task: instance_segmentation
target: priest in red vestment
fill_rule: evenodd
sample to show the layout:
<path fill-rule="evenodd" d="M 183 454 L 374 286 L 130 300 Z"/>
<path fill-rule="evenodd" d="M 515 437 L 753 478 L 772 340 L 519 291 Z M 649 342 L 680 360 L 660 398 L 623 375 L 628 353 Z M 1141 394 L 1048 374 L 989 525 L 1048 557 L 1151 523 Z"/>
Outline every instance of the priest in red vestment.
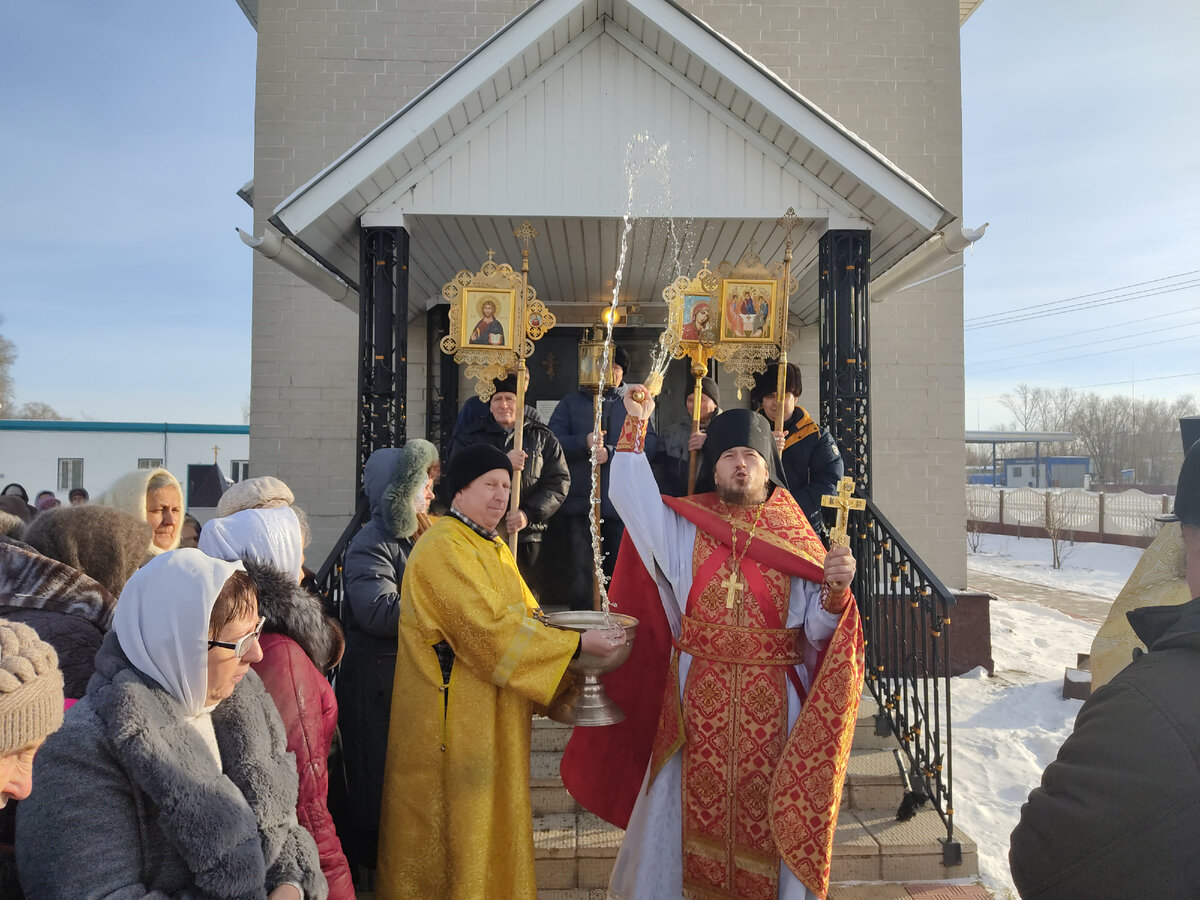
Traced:
<path fill-rule="evenodd" d="M 766 900 L 824 897 L 828 888 L 831 848 L 863 678 L 863 645 L 857 610 L 849 590 L 856 566 L 848 548 L 825 549 L 786 487 L 778 454 L 766 419 L 747 410 L 731 410 L 711 420 L 704 451 L 717 490 L 684 498 L 660 498 L 641 447 L 654 400 L 631 385 L 624 399 L 628 415 L 612 465 L 610 496 L 626 524 L 626 539 L 609 592 L 614 608 L 642 620 L 630 661 L 605 679 L 609 694 L 627 713 L 626 721 L 614 727 L 575 730 L 562 762 L 563 782 L 584 806 L 627 830 L 610 882 L 610 896 L 627 900 L 662 900 L 679 897 Z"/>

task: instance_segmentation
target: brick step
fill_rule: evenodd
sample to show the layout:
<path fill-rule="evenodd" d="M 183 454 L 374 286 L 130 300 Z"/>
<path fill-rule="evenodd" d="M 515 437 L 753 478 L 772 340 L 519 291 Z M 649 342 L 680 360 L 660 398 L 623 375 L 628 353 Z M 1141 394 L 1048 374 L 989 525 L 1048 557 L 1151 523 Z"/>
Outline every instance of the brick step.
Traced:
<path fill-rule="evenodd" d="M 910 882 L 972 879 L 978 876 L 978 851 L 975 842 L 956 828 L 955 836 L 962 846 L 962 864 L 950 867 L 943 866 L 943 846 L 941 840 L 945 835 L 945 827 L 935 810 L 921 810 L 910 820 L 901 823 L 895 819 L 895 807 L 880 809 L 848 809 L 843 807 L 840 812 L 834 843 L 831 882 Z"/>
<path fill-rule="evenodd" d="M 603 896 L 624 832 L 587 812 L 581 811 L 572 813 L 556 813 L 534 816 L 535 871 L 540 898 L 552 896 L 551 892 L 580 890 L 585 891 L 599 890 Z"/>
<path fill-rule="evenodd" d="M 977 880 L 957 880 L 928 883 L 886 883 L 843 885 L 831 885 L 827 900 L 992 900 L 993 895 Z"/>

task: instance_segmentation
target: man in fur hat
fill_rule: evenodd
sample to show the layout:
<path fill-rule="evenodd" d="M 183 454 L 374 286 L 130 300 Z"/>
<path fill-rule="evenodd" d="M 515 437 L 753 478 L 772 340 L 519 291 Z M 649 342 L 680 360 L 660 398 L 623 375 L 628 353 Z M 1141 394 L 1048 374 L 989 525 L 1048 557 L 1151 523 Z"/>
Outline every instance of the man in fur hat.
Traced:
<path fill-rule="evenodd" d="M 844 474 L 844 466 L 835 441 L 827 428 L 822 429 L 806 410 L 796 405 L 803 388 L 798 366 L 788 363 L 785 370 L 785 385 L 783 398 L 778 397 L 778 364 L 769 366 L 765 372 L 756 374 L 754 387 L 751 393 L 752 406 L 759 409 L 773 427 L 782 408 L 784 426 L 782 431 L 773 431 L 775 442 L 781 456 L 787 487 L 808 518 L 811 525 L 823 542 L 828 543 L 828 531 L 822 514 L 821 496 L 836 493 L 837 484 Z"/>
<path fill-rule="evenodd" d="M 1173 518 L 1183 537 L 1186 583 L 1192 600 L 1180 605 L 1148 606 L 1132 610 L 1126 616 L 1148 651 L 1135 650 L 1132 662 L 1090 696 L 1077 714 L 1074 729 L 1022 809 L 1020 821 L 1011 836 L 1010 861 L 1013 879 L 1022 898 L 1061 898 L 1140 897 L 1171 900 L 1200 897 L 1200 761 L 1200 707 L 1195 686 L 1200 682 L 1200 441 L 1188 451 L 1178 481 Z"/>
<path fill-rule="evenodd" d="M 628 415 L 615 451 L 611 495 L 626 524 L 628 537 L 610 591 L 620 612 L 640 618 L 631 659 L 606 679 L 606 689 L 628 718 L 616 727 L 575 730 L 562 763 L 563 782 L 585 807 L 626 830 L 609 889 L 621 898 L 736 897 L 755 900 L 826 895 L 832 840 L 863 678 L 863 644 L 856 607 L 849 590 L 856 564 L 847 547 L 826 551 L 782 481 L 779 457 L 766 419 L 750 410 L 732 409 L 711 420 L 704 448 L 717 491 L 684 498 L 659 498 L 644 452 L 644 436 L 654 400 L 632 385 L 624 398 Z"/>

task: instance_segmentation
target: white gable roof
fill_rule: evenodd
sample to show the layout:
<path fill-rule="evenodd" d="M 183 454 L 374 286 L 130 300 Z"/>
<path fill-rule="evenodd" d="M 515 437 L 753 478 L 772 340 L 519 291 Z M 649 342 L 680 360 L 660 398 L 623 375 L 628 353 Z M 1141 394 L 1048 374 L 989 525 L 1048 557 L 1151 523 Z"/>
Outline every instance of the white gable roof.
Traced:
<path fill-rule="evenodd" d="M 410 284 L 415 297 L 434 297 L 459 268 L 474 268 L 490 247 L 514 264 L 519 255 L 511 230 L 528 217 L 540 233 L 533 250 L 531 281 L 550 302 L 600 302 L 611 289 L 622 217 L 628 209 L 627 145 L 642 159 L 653 146 L 660 163 L 635 180 L 632 212 L 637 216 L 623 292 L 630 301 L 651 302 L 675 275 L 671 231 L 684 232 L 685 269 L 701 258 L 736 259 L 751 241 L 768 263 L 781 258 L 783 237 L 774 220 L 790 205 L 809 225 L 796 244 L 795 262 L 802 289 L 792 308 L 806 319 L 815 315 L 815 243 L 827 227 L 870 227 L 874 273 L 880 274 L 953 218 L 922 186 L 717 33 L 668 0 L 540 0 L 278 207 L 271 221 L 316 256 L 348 276 L 357 273 L 359 224 L 404 224 L 412 234 Z"/>

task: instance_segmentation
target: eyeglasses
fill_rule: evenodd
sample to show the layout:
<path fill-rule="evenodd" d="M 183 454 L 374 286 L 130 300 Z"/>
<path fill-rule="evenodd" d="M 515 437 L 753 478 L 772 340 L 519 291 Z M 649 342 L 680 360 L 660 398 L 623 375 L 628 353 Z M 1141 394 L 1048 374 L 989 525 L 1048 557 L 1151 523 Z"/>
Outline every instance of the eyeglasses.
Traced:
<path fill-rule="evenodd" d="M 249 650 L 252 644 L 260 638 L 265 624 L 265 616 L 260 618 L 256 627 L 253 631 L 234 642 L 230 642 L 211 640 L 207 641 L 209 648 L 218 647 L 233 650 L 237 658 L 241 659 Z"/>

